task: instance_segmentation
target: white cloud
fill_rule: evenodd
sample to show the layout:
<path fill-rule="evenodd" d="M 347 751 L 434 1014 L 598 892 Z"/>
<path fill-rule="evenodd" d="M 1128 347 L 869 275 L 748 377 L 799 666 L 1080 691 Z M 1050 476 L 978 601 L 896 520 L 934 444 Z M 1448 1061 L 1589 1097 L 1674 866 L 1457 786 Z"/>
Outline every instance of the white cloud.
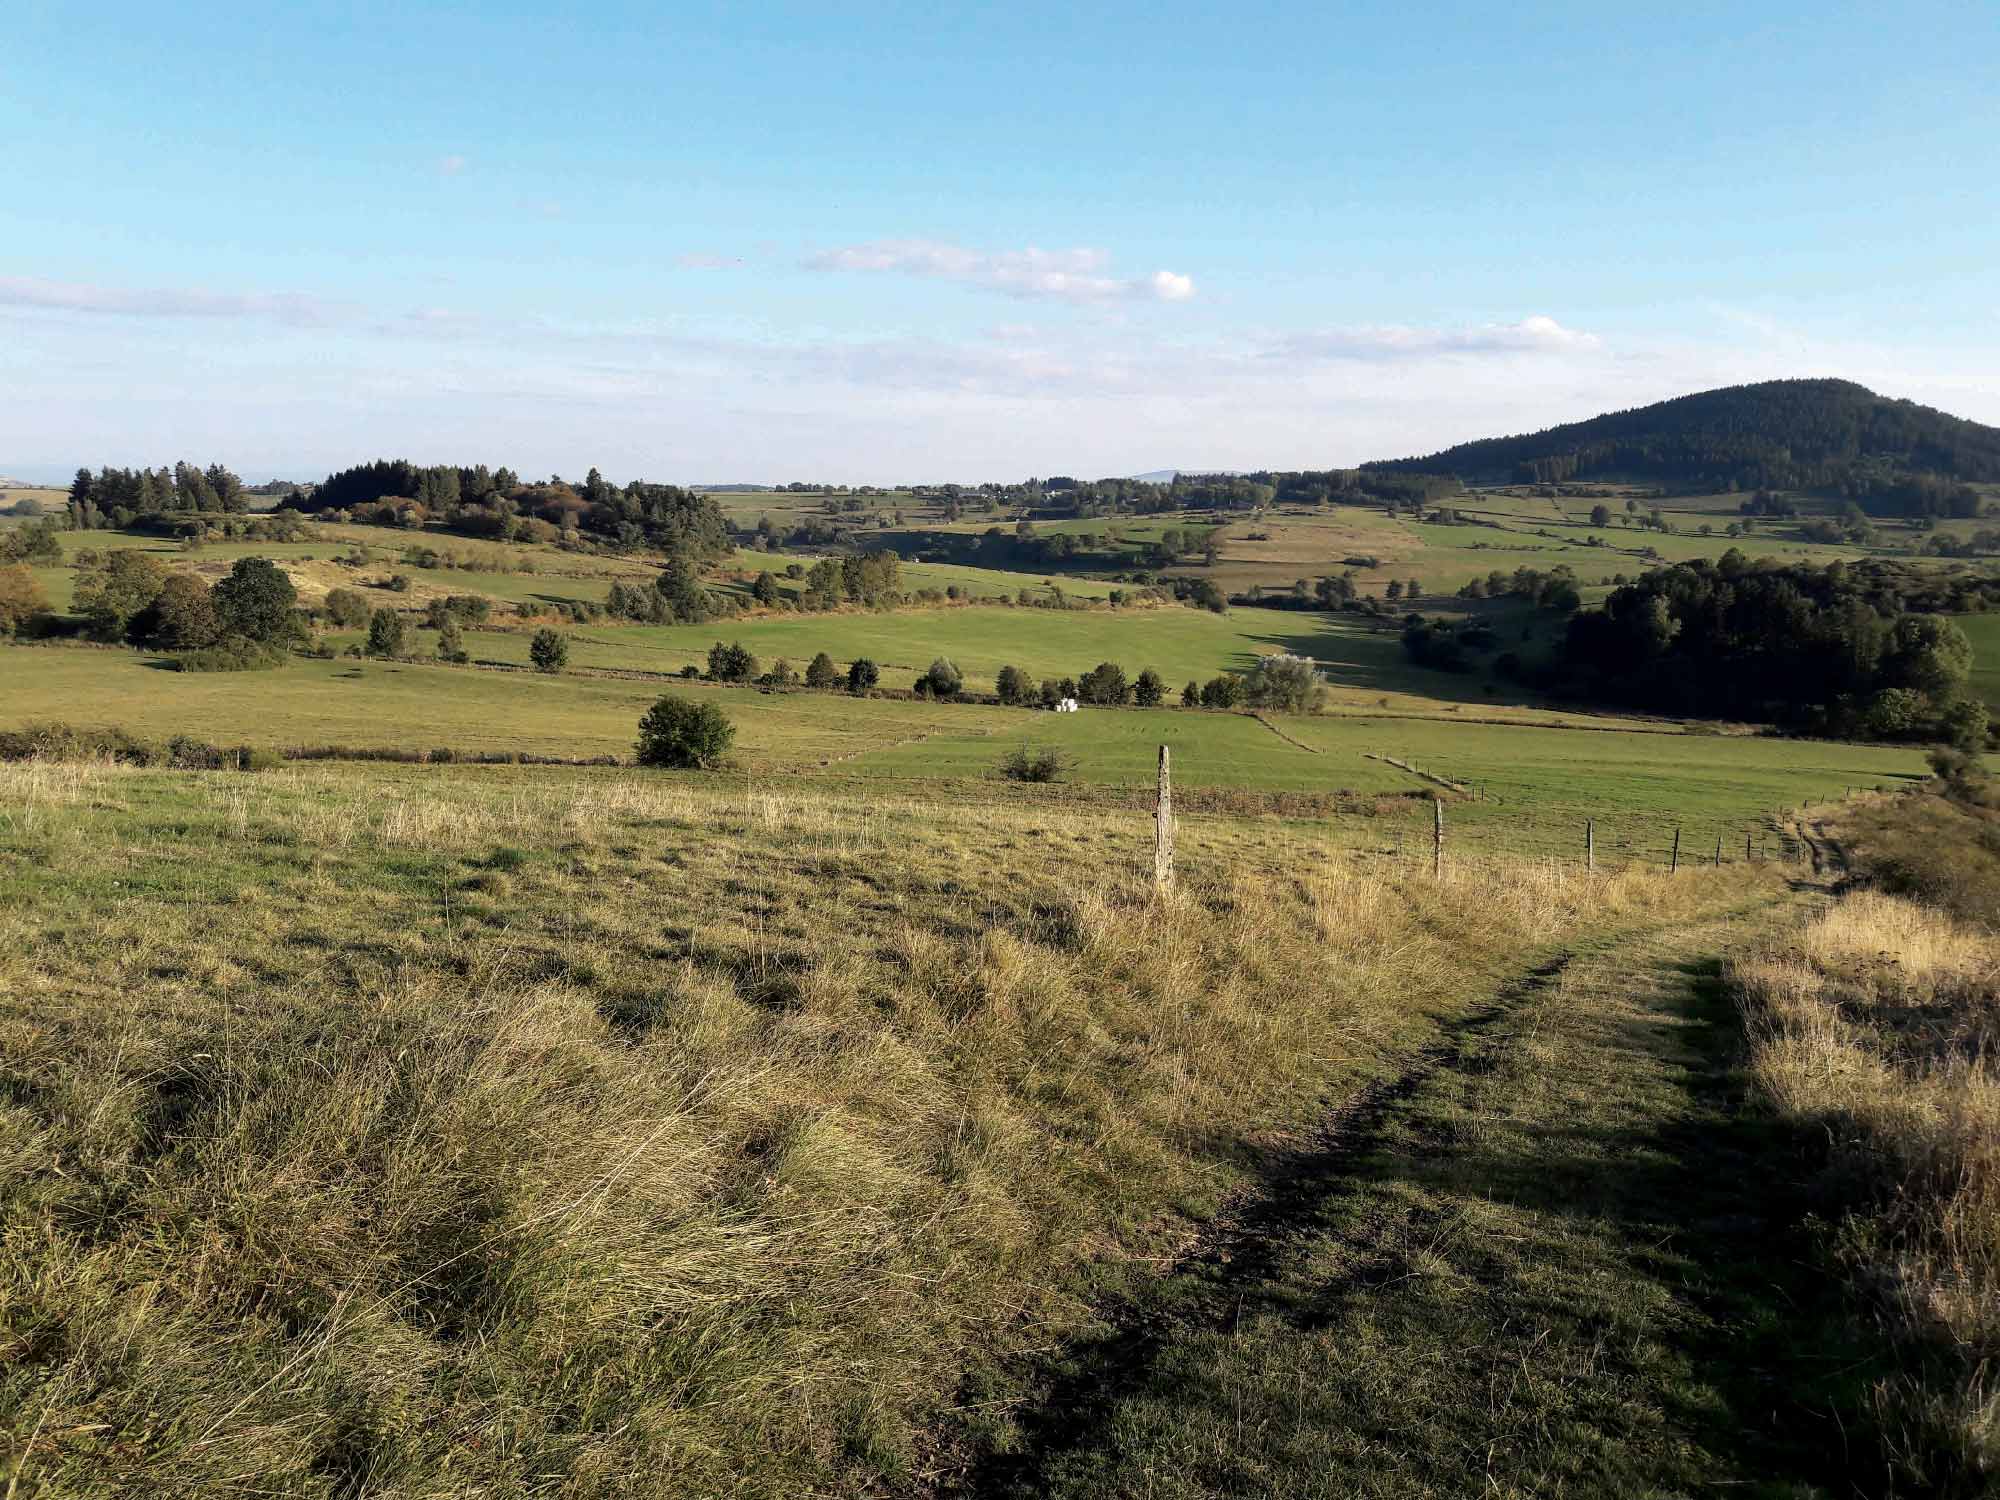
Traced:
<path fill-rule="evenodd" d="M 29 277 L 0 277 L 0 305 L 54 311 L 133 317 L 251 318 L 296 325 L 315 326 L 341 320 L 353 310 L 299 293 L 236 293 L 189 289 L 126 289 Z"/>
<path fill-rule="evenodd" d="M 1031 246 L 1020 250 L 987 252 L 945 242 L 917 239 L 887 239 L 831 249 L 811 256 L 803 263 L 811 270 L 865 273 L 892 273 L 951 281 L 1020 298 L 1088 302 L 1134 299 L 1185 301 L 1194 296 L 1194 281 L 1187 275 L 1161 270 L 1144 277 L 1128 278 L 1108 274 L 1109 254 L 1092 246 L 1050 251 Z"/>
<path fill-rule="evenodd" d="M 1593 334 L 1569 329 L 1547 315 L 1532 315 L 1513 323 L 1456 328 L 1428 328 L 1399 325 L 1381 325 L 1311 331 L 1287 335 L 1273 342 L 1267 351 L 1272 356 L 1311 359 L 1399 359 L 1461 354 L 1589 352 L 1600 348 L 1600 340 Z"/>

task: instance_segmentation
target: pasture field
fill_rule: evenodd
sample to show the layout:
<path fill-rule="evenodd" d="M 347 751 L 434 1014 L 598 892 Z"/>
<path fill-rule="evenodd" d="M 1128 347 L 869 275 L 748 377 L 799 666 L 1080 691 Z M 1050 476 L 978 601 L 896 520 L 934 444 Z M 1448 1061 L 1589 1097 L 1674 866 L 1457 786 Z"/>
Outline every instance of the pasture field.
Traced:
<path fill-rule="evenodd" d="M 37 502 L 45 513 L 61 512 L 68 503 L 68 492 L 66 488 L 56 487 L 27 487 L 0 490 L 0 511 L 4 511 L 20 501 L 29 500 Z M 0 514 L 0 526 L 14 524 L 20 520 L 30 519 Z"/>
<path fill-rule="evenodd" d="M 220 540 L 190 551 L 171 539 L 107 531 L 66 531 L 58 537 L 68 560 L 85 551 L 135 550 L 155 555 L 170 569 L 192 573 L 213 584 L 241 557 L 265 557 L 285 567 L 306 602 L 314 603 L 336 586 L 374 591 L 394 573 L 410 579 L 408 592 L 381 591 L 377 603 L 402 608 L 419 607 L 430 598 L 455 593 L 479 593 L 502 603 L 604 599 L 613 580 L 651 581 L 658 569 L 634 559 L 565 552 L 551 547 L 492 543 L 425 532 L 403 532 L 377 527 L 316 523 L 314 539 L 291 542 Z M 76 578 L 74 565 L 50 565 L 32 569 L 58 612 L 72 608 Z M 425 569 L 400 561 L 404 550 L 414 546 L 426 547 L 481 566 Z M 334 561 L 358 553 L 367 559 L 356 567 Z"/>
<path fill-rule="evenodd" d="M 766 665 L 783 656 L 799 671 L 822 649 L 843 666 L 864 655 L 883 668 L 883 686 L 905 688 L 939 656 L 951 659 L 977 691 L 990 691 L 1001 667 L 1017 664 L 1035 678 L 1078 677 L 1106 659 L 1122 664 L 1130 677 L 1151 665 L 1178 691 L 1186 680 L 1252 668 L 1259 656 L 1281 650 L 1314 656 L 1339 685 L 1363 690 L 1422 691 L 1449 686 L 1424 680 L 1449 674 L 1416 672 L 1406 664 L 1398 636 L 1350 616 L 1245 609 L 1222 615 L 1180 606 L 1110 610 L 1064 610 L 974 605 L 879 611 L 851 610 L 820 614 L 775 613 L 677 626 L 614 625 L 582 626 L 570 631 L 573 664 L 677 673 L 686 664 L 703 665 L 714 641 L 741 642 Z M 475 655 L 525 662 L 526 641 L 478 632 L 467 640 Z"/>
<path fill-rule="evenodd" d="M 2000 714 L 2000 614 L 1983 613 L 1953 616 L 1954 621 L 1965 633 L 1973 648 L 1974 656 L 1970 681 L 1971 690 Z"/>
<path fill-rule="evenodd" d="M 1719 556 L 1734 545 L 1747 555 L 1818 564 L 1892 552 L 1803 542 L 1780 523 L 1763 522 L 1750 536 L 1729 539 L 1714 516 L 1691 512 L 1673 519 L 1685 529 L 1672 535 L 1619 526 L 1590 528 L 1587 503 L 1579 520 L 1554 512 L 1550 501 L 1515 500 L 1490 509 L 1480 495 L 1458 504 L 1460 512 L 1492 523 L 1439 524 L 1390 515 L 1371 508 L 1344 506 L 1307 510 L 1285 507 L 1254 519 L 1229 518 L 1220 537 L 1216 567 L 1182 567 L 1170 571 L 1189 577 L 1211 577 L 1229 593 L 1288 589 L 1294 580 L 1350 571 L 1344 560 L 1352 556 L 1378 558 L 1379 566 L 1352 569 L 1364 593 L 1380 594 L 1390 581 L 1417 579 L 1434 608 L 1466 583 L 1496 570 L 1509 573 L 1523 566 L 1545 571 L 1566 563 L 1586 585 L 1662 565 L 1641 555 L 1650 547 L 1667 563 Z M 1693 526 L 1714 522 L 1713 536 L 1694 535 Z M 1078 523 L 1101 528 L 1105 522 Z"/>
<path fill-rule="evenodd" d="M 1047 598 L 1051 585 L 1059 585 L 1066 594 L 1085 599 L 1102 599 L 1119 585 L 1091 578 L 1043 575 L 962 565 L 917 562 L 904 555 L 899 565 L 901 588 L 905 593 L 927 588 L 943 590 L 955 586 L 973 597 L 1015 599 L 1024 588 L 1037 598 Z M 759 572 L 772 571 L 781 589 L 794 594 L 803 592 L 803 581 L 783 577 L 786 565 L 795 564 L 809 570 L 821 557 L 809 554 L 739 549 L 721 565 L 729 575 L 729 589 L 744 594 Z"/>
<path fill-rule="evenodd" d="M 1191 788 L 1350 796 L 1368 804 L 1329 827 L 1326 837 L 1353 849 L 1424 855 L 1429 828 L 1428 781 L 1388 763 L 1390 758 L 1479 788 L 1480 800 L 1450 803 L 1452 847 L 1575 858 L 1584 817 L 1599 819 L 1598 850 L 1605 862 L 1664 860 L 1674 827 L 1684 828 L 1686 857 L 1708 857 L 1718 836 L 1733 859 L 1751 826 L 1762 849 L 1772 810 L 1923 775 L 1922 754 L 1911 749 L 1679 732 L 1677 726 L 1578 715 L 1418 712 L 1351 706 L 1316 718 L 1181 710 L 1088 710 L 1074 716 L 982 705 L 852 698 L 844 693 L 784 692 L 573 673 L 558 676 L 424 664 L 299 660 L 276 672 L 177 674 L 132 651 L 18 647 L 0 649 L 0 671 L 8 685 L 0 726 L 52 720 L 115 725 L 162 739 L 180 732 L 218 743 L 289 747 L 321 745 L 629 758 L 638 717 L 662 691 L 715 701 L 739 727 L 734 760 L 748 778 L 826 778 L 878 787 L 887 795 L 980 800 L 1031 796 L 997 778 L 997 761 L 1017 744 L 1054 747 L 1071 759 L 1074 787 L 1037 795 L 1128 798 L 1150 786 L 1159 745 L 1173 747 L 1177 781 Z"/>

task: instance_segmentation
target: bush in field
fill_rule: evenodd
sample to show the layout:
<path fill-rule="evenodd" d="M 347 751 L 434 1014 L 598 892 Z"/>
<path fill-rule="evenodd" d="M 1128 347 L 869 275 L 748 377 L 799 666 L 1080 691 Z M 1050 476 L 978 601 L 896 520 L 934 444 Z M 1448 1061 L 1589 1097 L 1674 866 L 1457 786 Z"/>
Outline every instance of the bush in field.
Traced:
<path fill-rule="evenodd" d="M 402 655 L 407 647 L 406 632 L 402 616 L 394 609 L 382 608 L 374 611 L 370 621 L 366 647 L 367 653 L 376 657 L 390 658 Z"/>
<path fill-rule="evenodd" d="M 325 610 L 332 623 L 343 629 L 357 629 L 369 624 L 371 609 L 365 596 L 355 589 L 336 588 L 328 592 L 325 601 Z"/>
<path fill-rule="evenodd" d="M 109 642 L 123 639 L 131 622 L 154 602 L 169 575 L 164 565 L 153 555 L 131 549 L 119 549 L 104 555 L 95 565 L 80 571 L 75 593 L 75 610 L 85 619 L 85 632 L 94 640 Z"/>
<path fill-rule="evenodd" d="M 1986 704 L 1978 699 L 1964 697 L 1953 700 L 1944 710 L 1938 722 L 1945 741 L 1961 750 L 1976 754 L 1983 749 L 1989 732 L 1990 714 Z"/>
<path fill-rule="evenodd" d="M 954 696 L 962 689 L 962 677 L 958 668 L 947 658 L 940 657 L 934 660 L 924 674 L 922 682 L 932 696 L 942 698 Z"/>
<path fill-rule="evenodd" d="M 536 631 L 530 643 L 530 659 L 536 670 L 546 673 L 559 673 L 567 666 L 568 650 L 566 637 L 552 628 L 545 627 Z"/>
<path fill-rule="evenodd" d="M 0 636 L 13 635 L 22 630 L 31 620 L 50 611 L 49 602 L 39 583 L 23 565 L 0 566 Z"/>
<path fill-rule="evenodd" d="M 0 762 L 39 759 L 69 761 L 103 759 L 144 767 L 162 765 L 167 760 L 165 747 L 115 728 L 87 729 L 60 723 L 43 723 L 12 730 L 0 730 Z"/>
<path fill-rule="evenodd" d="M 1131 691 L 1123 669 L 1115 663 L 1103 662 L 1086 673 L 1078 684 L 1078 695 L 1083 703 L 1101 706 L 1121 706 Z"/>
<path fill-rule="evenodd" d="M 1165 685 L 1159 674 L 1150 667 L 1141 671 L 1133 685 L 1134 701 L 1141 707 L 1157 707 L 1162 703 L 1165 693 Z"/>
<path fill-rule="evenodd" d="M 211 596 L 222 634 L 243 636 L 256 641 L 273 642 L 291 639 L 299 634 L 296 612 L 297 593 L 286 574 L 266 558 L 248 557 L 237 560 L 228 576 L 215 585 Z"/>
<path fill-rule="evenodd" d="M 759 663 L 754 655 L 739 642 L 726 645 L 717 640 L 708 653 L 708 674 L 714 681 L 736 683 L 752 681 L 758 674 Z"/>
<path fill-rule="evenodd" d="M 442 629 L 447 619 L 454 620 L 462 626 L 482 626 L 490 616 L 491 604 L 483 595 L 452 595 L 444 598 L 434 599 L 428 605 L 425 622 L 431 629 Z"/>
<path fill-rule="evenodd" d="M 1183 707 L 1199 707 L 1202 702 L 1202 695 L 1200 685 L 1191 679 L 1183 688 L 1180 701 Z"/>
<path fill-rule="evenodd" d="M 1032 700 L 1036 688 L 1027 673 L 1019 667 L 1009 665 L 1001 668 L 996 680 L 996 692 L 1002 703 L 1013 705 L 1024 705 Z"/>
<path fill-rule="evenodd" d="M 830 655 L 822 651 L 814 656 L 806 671 L 805 680 L 806 687 L 818 689 L 830 689 L 838 686 L 842 678 Z"/>
<path fill-rule="evenodd" d="M 224 631 L 209 588 L 192 575 L 176 574 L 167 577 L 156 599 L 131 622 L 128 633 L 133 639 L 168 650 L 192 650 L 214 645 Z"/>
<path fill-rule="evenodd" d="M 857 695 L 866 693 L 875 688 L 879 682 L 879 668 L 872 660 L 864 657 L 856 659 L 850 666 L 847 679 L 849 691 Z"/>
<path fill-rule="evenodd" d="M 771 668 L 758 680 L 764 684 L 776 687 L 787 687 L 796 685 L 798 681 L 798 674 L 787 659 L 781 657 L 775 660 Z"/>
<path fill-rule="evenodd" d="M 1313 662 L 1308 658 L 1283 653 L 1262 657 L 1248 679 L 1245 690 L 1249 702 L 1255 706 L 1299 713 L 1318 711 L 1325 699 L 1325 685 Z"/>
<path fill-rule="evenodd" d="M 1221 674 L 1202 685 L 1200 697 L 1203 707 L 1226 709 L 1241 706 L 1245 700 L 1246 690 L 1244 680 L 1235 674 Z"/>
<path fill-rule="evenodd" d="M 1001 760 L 999 769 L 1003 777 L 1014 781 L 1032 783 L 1049 783 L 1061 780 L 1069 768 L 1068 762 L 1056 749 L 1046 747 L 1035 749 L 1023 745 L 1007 753 Z"/>
<path fill-rule="evenodd" d="M 181 655 L 174 663 L 179 671 L 202 673 L 265 670 L 283 666 L 286 659 L 283 649 L 239 635 L 225 637 L 215 644 Z"/>
<path fill-rule="evenodd" d="M 725 714 L 712 703 L 699 703 L 663 695 L 641 719 L 636 749 L 638 764 L 656 767 L 710 769 L 719 764 L 733 741 L 735 729 Z"/>
<path fill-rule="evenodd" d="M 438 630 L 436 654 L 441 661 L 462 665 L 470 659 L 463 642 L 463 633 L 456 617 L 447 611 Z"/>

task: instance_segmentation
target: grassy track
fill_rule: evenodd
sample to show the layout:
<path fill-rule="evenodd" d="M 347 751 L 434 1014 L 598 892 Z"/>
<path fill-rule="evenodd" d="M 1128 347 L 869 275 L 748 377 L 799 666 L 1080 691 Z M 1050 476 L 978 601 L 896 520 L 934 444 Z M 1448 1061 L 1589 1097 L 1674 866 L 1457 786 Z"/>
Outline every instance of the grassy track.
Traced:
<path fill-rule="evenodd" d="M 1336 1101 L 1317 1132 L 1279 1144 L 1260 1189 L 1221 1213 L 1163 1278 L 1130 1280 L 1101 1334 L 1043 1372 L 1042 1400 L 1001 1423 L 967 1490 L 988 1495 L 1399 1497 L 1688 1494 L 1723 1489 L 1775 1495 L 1844 1494 L 1872 1457 L 1831 1412 L 1859 1407 L 1881 1351 L 1846 1340 L 1837 1294 L 1797 1261 L 1795 1162 L 1782 1135 L 1736 1108 L 1728 1071 L 1734 1029 L 1718 996 L 1716 954 L 1782 915 L 1765 894 L 1721 883 L 1693 922 L 1682 916 L 1576 952 L 1502 990 L 1393 1079 Z"/>

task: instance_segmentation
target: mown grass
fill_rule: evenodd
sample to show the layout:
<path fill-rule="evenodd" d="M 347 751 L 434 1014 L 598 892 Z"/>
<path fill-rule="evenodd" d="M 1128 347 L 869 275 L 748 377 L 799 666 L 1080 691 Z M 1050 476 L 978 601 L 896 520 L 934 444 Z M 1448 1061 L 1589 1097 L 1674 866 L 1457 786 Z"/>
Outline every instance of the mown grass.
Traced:
<path fill-rule="evenodd" d="M 1086 1267 L 1156 1254 L 1246 1179 L 1245 1142 L 1297 1122 L 1319 1097 L 1381 1075 L 1532 956 L 1604 925 L 1671 915 L 1709 900 L 1707 882 L 1460 863 L 1441 884 L 1410 871 L 1364 876 L 1311 835 L 1270 822 L 1191 819 L 1182 836 L 1180 896 L 1162 904 L 1142 883 L 1150 832 L 1143 814 L 755 791 L 699 778 L 504 768 L 315 766 L 237 777 L 30 762 L 0 767 L 0 1239 L 0 1392 L 8 1482 L 17 1494 L 375 1493 L 762 1494 L 920 1488 L 953 1469 L 964 1372 L 1078 1326 Z"/>
<path fill-rule="evenodd" d="M 1849 895 L 1800 930 L 1733 958 L 1729 972 L 1751 1016 L 1753 1075 L 1778 1112 L 1824 1144 L 1831 1220 L 1822 1254 L 1851 1278 L 1868 1312 L 1884 1320 L 1904 1348 L 1900 1366 L 1876 1383 L 1869 1413 L 1887 1448 L 1892 1493 L 1989 1495 L 2000 1466 L 2000 1393 L 1991 1373 L 2000 1354 L 2000 1082 L 1991 1059 L 2000 1034 L 2000 942 L 1933 910 L 1899 897 L 1864 890 Z"/>

